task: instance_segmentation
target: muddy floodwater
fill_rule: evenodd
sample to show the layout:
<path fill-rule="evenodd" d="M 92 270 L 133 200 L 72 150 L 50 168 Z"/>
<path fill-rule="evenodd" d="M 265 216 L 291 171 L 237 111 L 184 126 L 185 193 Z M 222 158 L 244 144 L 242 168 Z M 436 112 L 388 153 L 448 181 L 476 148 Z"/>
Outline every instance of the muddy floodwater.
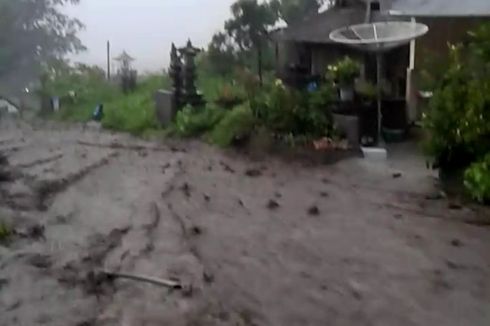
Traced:
<path fill-rule="evenodd" d="M 251 157 L 231 151 L 224 151 L 196 142 L 146 142 L 126 135 L 109 133 L 92 127 L 44 125 L 32 127 L 24 123 L 2 125 L 0 132 L 0 152 L 6 158 L 0 161 L 0 220 L 13 228 L 12 234 L 0 244 L 0 325 L 106 326 L 185 325 L 303 326 L 307 325 L 486 326 L 490 325 L 490 227 L 488 210 L 447 199 L 439 195 L 436 180 L 412 145 L 401 145 L 393 150 L 389 163 L 372 164 L 354 156 L 331 164 L 320 164 L 263 155 Z M 178 286 L 167 286 L 114 276 L 113 272 L 157 278 Z"/>

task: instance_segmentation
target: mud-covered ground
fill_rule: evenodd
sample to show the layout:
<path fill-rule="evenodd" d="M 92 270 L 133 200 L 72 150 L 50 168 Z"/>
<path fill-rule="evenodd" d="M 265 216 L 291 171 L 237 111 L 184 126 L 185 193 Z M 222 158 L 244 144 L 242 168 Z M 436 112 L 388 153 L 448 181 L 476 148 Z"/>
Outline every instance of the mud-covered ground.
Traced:
<path fill-rule="evenodd" d="M 71 326 L 110 325 L 269 325 L 273 326 L 336 325 L 421 325 L 490 325 L 490 232 L 488 211 L 438 197 L 434 178 L 409 144 L 394 149 L 389 164 L 373 165 L 354 157 L 327 166 L 263 155 L 251 158 L 196 143 L 151 143 L 90 128 L 49 126 L 34 128 L 19 123 L 0 129 L 0 152 L 6 156 L 9 164 L 0 166 L 0 220 L 14 227 L 14 234 L 0 245 L 0 325 L 48 325 Z M 174 281 L 182 285 L 178 290 L 126 279 L 102 277 L 102 270 L 146 275 Z"/>

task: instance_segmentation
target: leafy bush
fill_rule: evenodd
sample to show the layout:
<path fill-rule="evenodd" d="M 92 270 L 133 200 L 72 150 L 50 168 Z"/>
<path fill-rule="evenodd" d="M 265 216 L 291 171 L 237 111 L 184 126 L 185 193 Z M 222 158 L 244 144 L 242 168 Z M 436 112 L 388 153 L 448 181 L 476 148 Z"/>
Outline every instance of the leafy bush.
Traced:
<path fill-rule="evenodd" d="M 102 122 L 102 126 L 109 129 L 128 132 L 135 135 L 139 135 L 147 129 L 156 128 L 158 127 L 155 116 L 155 111 L 153 98 L 151 94 L 139 93 L 135 93 L 111 102 L 105 105 L 104 116 Z"/>
<path fill-rule="evenodd" d="M 187 106 L 177 113 L 174 124 L 175 134 L 182 137 L 188 137 L 200 135 L 211 130 L 220 122 L 226 112 L 219 108 L 209 106 L 203 109 L 197 109 Z"/>
<path fill-rule="evenodd" d="M 115 99 L 104 104 L 105 115 L 102 121 L 102 126 L 105 128 L 121 131 L 129 132 L 135 135 L 140 135 L 147 130 L 159 128 L 155 116 L 155 111 L 154 94 L 162 85 L 162 76 L 154 75 L 146 78 L 137 88 L 134 93 L 126 95 L 122 95 Z"/>
<path fill-rule="evenodd" d="M 375 85 L 369 81 L 363 80 L 358 83 L 355 88 L 356 92 L 360 97 L 362 100 L 367 101 L 372 101 L 376 100 L 377 96 L 377 89 Z"/>
<path fill-rule="evenodd" d="M 11 228 L 6 223 L 2 222 L 0 222 L 0 243 L 2 243 L 7 242 L 12 235 L 13 232 Z"/>
<path fill-rule="evenodd" d="M 428 113 L 424 118 L 424 127 L 429 133 L 429 137 L 425 144 L 428 153 L 433 156 L 438 164 L 443 167 L 464 167 L 483 156 L 490 151 L 490 125 L 487 121 L 490 117 L 490 76 L 480 73 L 484 66 L 480 65 L 472 65 L 475 59 L 474 51 L 462 46 L 451 46 L 449 65 L 438 86 L 434 91 L 434 95 L 430 103 Z M 470 49 L 474 49 L 475 44 L 471 44 Z"/>
<path fill-rule="evenodd" d="M 347 56 L 333 65 L 329 65 L 327 69 L 327 75 L 336 82 L 341 85 L 352 85 L 355 78 L 359 75 L 361 67 L 359 63 Z"/>
<path fill-rule="evenodd" d="M 244 104 L 226 112 L 226 113 L 219 123 L 214 128 L 209 135 L 210 142 L 223 147 L 229 146 L 246 139 L 252 134 L 256 126 L 256 122 L 249 105 Z"/>
<path fill-rule="evenodd" d="M 474 199 L 475 199 L 482 203 L 486 203 L 490 202 L 490 154 L 488 154 L 483 160 L 473 164 L 466 170 L 465 175 L 465 179 L 464 183 L 466 188 Z"/>
<path fill-rule="evenodd" d="M 123 69 L 121 75 L 121 80 L 120 80 L 122 92 L 126 94 L 135 91 L 137 86 L 137 70 Z"/>
<path fill-rule="evenodd" d="M 236 85 L 228 84 L 224 84 L 219 91 L 217 98 L 215 102 L 220 106 L 226 109 L 230 109 L 244 102 L 246 97 L 243 91 Z"/>
<path fill-rule="evenodd" d="M 318 109 L 327 110 L 332 103 L 335 99 L 335 91 L 332 84 L 328 83 L 324 83 L 324 84 L 320 86 L 317 90 L 311 92 L 306 95 L 309 101 L 309 108 L 315 110 L 313 109 Z"/>
<path fill-rule="evenodd" d="M 294 137 L 301 136 L 317 137 L 328 136 L 332 130 L 332 121 L 328 106 L 333 97 L 332 88 L 326 85 L 312 93 L 304 94 L 296 90 L 285 87 L 279 80 L 273 85 L 272 85 L 266 94 L 257 96 L 255 106 L 254 113 L 260 124 L 278 136 L 291 135 Z"/>

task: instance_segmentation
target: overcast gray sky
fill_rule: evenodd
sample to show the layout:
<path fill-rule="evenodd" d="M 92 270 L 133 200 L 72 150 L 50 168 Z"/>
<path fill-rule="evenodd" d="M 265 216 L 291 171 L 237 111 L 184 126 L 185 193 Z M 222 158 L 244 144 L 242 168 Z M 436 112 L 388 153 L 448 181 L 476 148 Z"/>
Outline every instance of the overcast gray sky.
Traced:
<path fill-rule="evenodd" d="M 80 35 L 83 42 L 87 47 L 88 51 L 76 57 L 72 60 L 99 65 L 105 68 L 106 56 L 106 41 L 111 40 L 113 57 L 125 49 L 136 59 L 135 66 L 142 71 L 156 71 L 168 66 L 171 41 L 183 46 L 189 37 L 196 46 L 203 47 L 209 42 L 213 33 L 223 27 L 223 23 L 230 15 L 230 6 L 234 0 L 82 0 L 79 6 L 67 8 L 69 14 L 78 18 L 86 24 L 86 29 Z"/>

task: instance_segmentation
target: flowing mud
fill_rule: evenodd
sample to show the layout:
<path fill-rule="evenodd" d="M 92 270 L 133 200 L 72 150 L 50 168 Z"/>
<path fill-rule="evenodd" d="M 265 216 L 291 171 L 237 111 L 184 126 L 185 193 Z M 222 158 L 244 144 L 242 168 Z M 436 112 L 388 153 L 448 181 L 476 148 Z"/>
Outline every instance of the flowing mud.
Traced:
<path fill-rule="evenodd" d="M 433 178 L 411 148 L 396 149 L 388 165 L 373 165 L 354 157 L 327 166 L 303 161 L 287 161 L 268 156 L 252 159 L 233 152 L 224 152 L 199 143 L 158 144 L 88 128 L 49 126 L 35 128 L 19 123 L 0 129 L 0 220 L 14 229 L 0 244 L 0 325 L 48 325 L 71 326 L 114 325 L 270 325 L 274 326 L 315 325 L 490 325 L 490 217 L 486 209 L 462 205 L 439 197 Z M 157 278 L 178 286 L 173 287 L 121 277 L 117 273 Z"/>

